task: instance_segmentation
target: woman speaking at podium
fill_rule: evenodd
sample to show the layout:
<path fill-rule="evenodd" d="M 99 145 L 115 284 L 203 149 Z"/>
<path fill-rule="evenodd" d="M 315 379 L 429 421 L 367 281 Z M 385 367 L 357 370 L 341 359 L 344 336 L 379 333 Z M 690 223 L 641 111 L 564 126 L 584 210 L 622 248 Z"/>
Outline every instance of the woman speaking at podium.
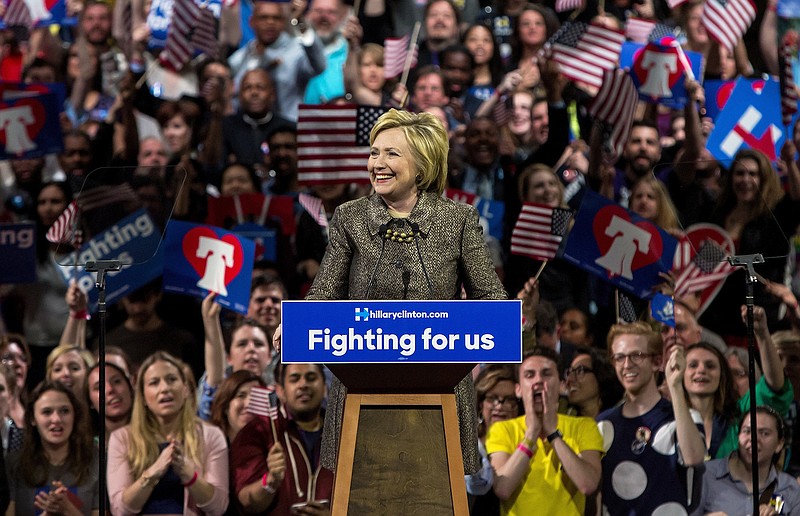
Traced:
<path fill-rule="evenodd" d="M 331 221 L 329 243 L 318 274 L 306 298 L 310 300 L 449 300 L 462 298 L 462 288 L 469 299 L 506 299 L 507 295 L 492 264 L 475 207 L 441 197 L 447 180 L 448 135 L 437 117 L 427 113 L 416 114 L 392 109 L 379 118 L 371 131 L 368 170 L 374 194 L 338 206 Z M 468 375 L 455 389 L 465 473 L 470 474 L 478 470 L 481 464 L 477 449 L 476 417 L 472 379 Z M 344 405 L 345 387 L 335 379 L 330 394 L 325 421 L 321 464 L 335 472 L 337 450 Z"/>

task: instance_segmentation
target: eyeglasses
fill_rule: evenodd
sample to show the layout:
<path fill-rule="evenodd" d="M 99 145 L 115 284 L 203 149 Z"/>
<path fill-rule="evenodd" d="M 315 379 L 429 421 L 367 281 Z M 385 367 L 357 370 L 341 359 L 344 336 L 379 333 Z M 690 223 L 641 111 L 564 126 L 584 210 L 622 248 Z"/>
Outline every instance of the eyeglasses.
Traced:
<path fill-rule="evenodd" d="M 514 396 L 499 397 L 497 396 L 486 396 L 484 401 L 492 405 L 498 404 L 503 405 L 507 407 L 512 407 L 517 405 L 519 400 Z"/>
<path fill-rule="evenodd" d="M 626 359 L 630 359 L 633 364 L 641 364 L 645 359 L 653 356 L 653 354 L 640 351 L 627 354 L 618 353 L 611 356 L 611 361 L 616 365 L 622 365 L 625 363 Z"/>
<path fill-rule="evenodd" d="M 565 372 L 565 376 L 568 377 L 572 376 L 576 379 L 582 379 L 586 373 L 593 373 L 594 370 L 584 365 L 580 365 L 572 368 L 568 368 Z"/>
<path fill-rule="evenodd" d="M 745 377 L 749 374 L 746 370 L 737 368 L 736 369 L 732 368 L 730 370 L 733 376 L 738 377 Z"/>

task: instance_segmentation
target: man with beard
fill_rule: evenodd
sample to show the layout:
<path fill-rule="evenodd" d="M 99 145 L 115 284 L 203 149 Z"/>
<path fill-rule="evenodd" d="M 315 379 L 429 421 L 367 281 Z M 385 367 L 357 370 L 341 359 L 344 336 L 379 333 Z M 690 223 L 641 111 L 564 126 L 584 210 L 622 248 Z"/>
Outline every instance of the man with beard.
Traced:
<path fill-rule="evenodd" d="M 64 134 L 63 139 L 64 145 L 63 150 L 58 157 L 59 163 L 73 192 L 79 192 L 86 175 L 97 167 L 93 164 L 93 154 L 90 137 L 83 131 L 77 129 L 73 129 Z"/>
<path fill-rule="evenodd" d="M 290 195 L 302 190 L 297 181 L 297 133 L 293 128 L 286 127 L 275 130 L 268 138 L 269 150 L 268 160 L 270 183 L 263 186 L 268 193 L 282 195 Z"/>
<path fill-rule="evenodd" d="M 424 18 L 424 30 L 427 37 L 420 42 L 417 67 L 428 65 L 440 66 L 440 52 L 450 45 L 458 43 L 459 15 L 458 10 L 452 0 L 430 0 L 425 7 Z"/>
<path fill-rule="evenodd" d="M 505 172 L 500 163 L 499 154 L 499 131 L 495 122 L 490 117 L 482 116 L 476 118 L 470 122 L 466 129 L 464 146 L 466 157 L 463 172 L 450 178 L 450 186 L 475 194 L 485 199 L 503 201 L 504 197 L 504 186 Z"/>
<path fill-rule="evenodd" d="M 322 403 L 327 394 L 322 366 L 317 364 L 281 364 L 276 371 L 277 394 L 283 404 L 276 418 L 257 417 L 244 427 L 231 445 L 231 470 L 233 478 L 233 493 L 237 493 L 237 501 L 246 513 L 323 515 L 328 514 L 333 485 L 333 475 L 331 471 L 321 468 L 319 462 L 324 415 Z"/>
<path fill-rule="evenodd" d="M 272 111 L 275 100 L 275 87 L 269 73 L 263 69 L 257 68 L 245 73 L 241 81 L 239 91 L 239 112 L 224 118 L 222 124 L 222 159 L 229 163 L 236 161 L 251 166 L 263 164 L 264 156 L 268 151 L 267 137 L 276 130 L 282 128 L 293 128 L 293 123 Z"/>
<path fill-rule="evenodd" d="M 293 122 L 297 121 L 298 107 L 310 79 L 325 70 L 326 63 L 322 40 L 316 37 L 315 31 L 306 29 L 305 24 L 294 18 L 289 23 L 292 33 L 286 32 L 289 5 L 285 2 L 259 1 L 254 3 L 250 23 L 255 33 L 255 39 L 234 53 L 228 60 L 234 76 L 234 81 L 240 88 L 244 74 L 249 70 L 260 68 L 268 71 L 275 84 L 277 114 Z"/>
<path fill-rule="evenodd" d="M 313 0 L 306 16 L 306 20 L 316 33 L 317 37 L 323 42 L 326 59 L 326 67 L 324 72 L 310 80 L 306 89 L 303 102 L 309 104 L 322 104 L 345 94 L 343 70 L 348 51 L 348 44 L 342 33 L 342 28 L 349 9 L 344 4 L 342 0 Z"/>

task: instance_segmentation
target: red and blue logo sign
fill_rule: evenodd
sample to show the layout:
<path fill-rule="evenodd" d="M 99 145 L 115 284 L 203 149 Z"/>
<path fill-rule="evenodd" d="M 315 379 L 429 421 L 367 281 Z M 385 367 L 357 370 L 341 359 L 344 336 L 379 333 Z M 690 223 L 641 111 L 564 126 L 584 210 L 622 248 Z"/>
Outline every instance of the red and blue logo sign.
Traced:
<path fill-rule="evenodd" d="M 217 302 L 227 308 L 242 313 L 247 312 L 255 251 L 255 244 L 249 240 L 219 228 L 176 221 L 171 221 L 168 226 L 165 247 L 164 282 L 164 290 L 201 297 L 205 297 L 209 292 L 218 293 Z"/>
<path fill-rule="evenodd" d="M 722 165 L 728 166 L 738 151 L 742 149 L 754 149 L 762 152 L 772 161 L 776 160 L 786 136 L 782 126 L 780 92 L 778 80 L 752 81 L 740 77 L 736 81 L 725 105 L 725 109 L 720 111 L 707 142 L 707 148 Z"/>
<path fill-rule="evenodd" d="M 51 153 L 59 153 L 63 148 L 62 134 L 58 118 L 59 110 L 57 96 L 52 93 L 40 93 L 24 92 L 19 97 L 5 96 L 0 103 L 0 160 L 38 157 Z"/>
<path fill-rule="evenodd" d="M 638 216 L 594 192 L 587 191 L 576 217 L 575 223 L 568 237 L 562 258 L 640 298 L 650 297 L 654 286 L 662 282 L 659 273 L 665 273 L 671 269 L 677 243 L 675 239 L 653 223 Z"/>
<path fill-rule="evenodd" d="M 688 98 L 684 83 L 687 73 L 687 68 L 690 68 L 694 77 L 700 77 L 702 58 L 700 53 L 683 51 L 675 44 L 671 43 L 669 38 L 664 38 L 660 43 L 652 42 L 645 45 L 627 42 L 623 45 L 620 57 L 620 68 L 628 68 L 633 81 L 637 88 L 642 100 L 652 103 L 659 103 L 675 109 L 683 108 Z"/>

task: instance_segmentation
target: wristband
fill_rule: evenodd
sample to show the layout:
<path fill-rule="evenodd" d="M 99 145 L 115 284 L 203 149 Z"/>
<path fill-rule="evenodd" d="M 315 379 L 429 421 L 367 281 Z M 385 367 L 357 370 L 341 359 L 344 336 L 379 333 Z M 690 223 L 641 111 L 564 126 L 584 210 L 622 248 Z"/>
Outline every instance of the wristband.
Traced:
<path fill-rule="evenodd" d="M 70 316 L 72 319 L 85 320 L 90 320 L 90 315 L 86 309 L 82 309 L 84 310 L 76 311 L 70 311 Z"/>
<path fill-rule="evenodd" d="M 555 439 L 559 438 L 563 439 L 563 435 L 561 431 L 557 428 L 553 433 L 549 434 L 546 438 L 549 443 L 552 443 Z"/>
<path fill-rule="evenodd" d="M 265 473 L 262 478 L 262 488 L 269 494 L 274 494 L 278 491 L 267 482 L 268 477 L 268 473 Z"/>
<path fill-rule="evenodd" d="M 533 458 L 533 451 L 524 444 L 520 443 L 517 448 L 517 449 L 521 451 L 530 458 Z"/>
<path fill-rule="evenodd" d="M 195 484 L 198 478 L 198 473 L 199 472 L 195 471 L 192 477 L 188 482 L 183 484 L 184 487 L 190 487 Z"/>

